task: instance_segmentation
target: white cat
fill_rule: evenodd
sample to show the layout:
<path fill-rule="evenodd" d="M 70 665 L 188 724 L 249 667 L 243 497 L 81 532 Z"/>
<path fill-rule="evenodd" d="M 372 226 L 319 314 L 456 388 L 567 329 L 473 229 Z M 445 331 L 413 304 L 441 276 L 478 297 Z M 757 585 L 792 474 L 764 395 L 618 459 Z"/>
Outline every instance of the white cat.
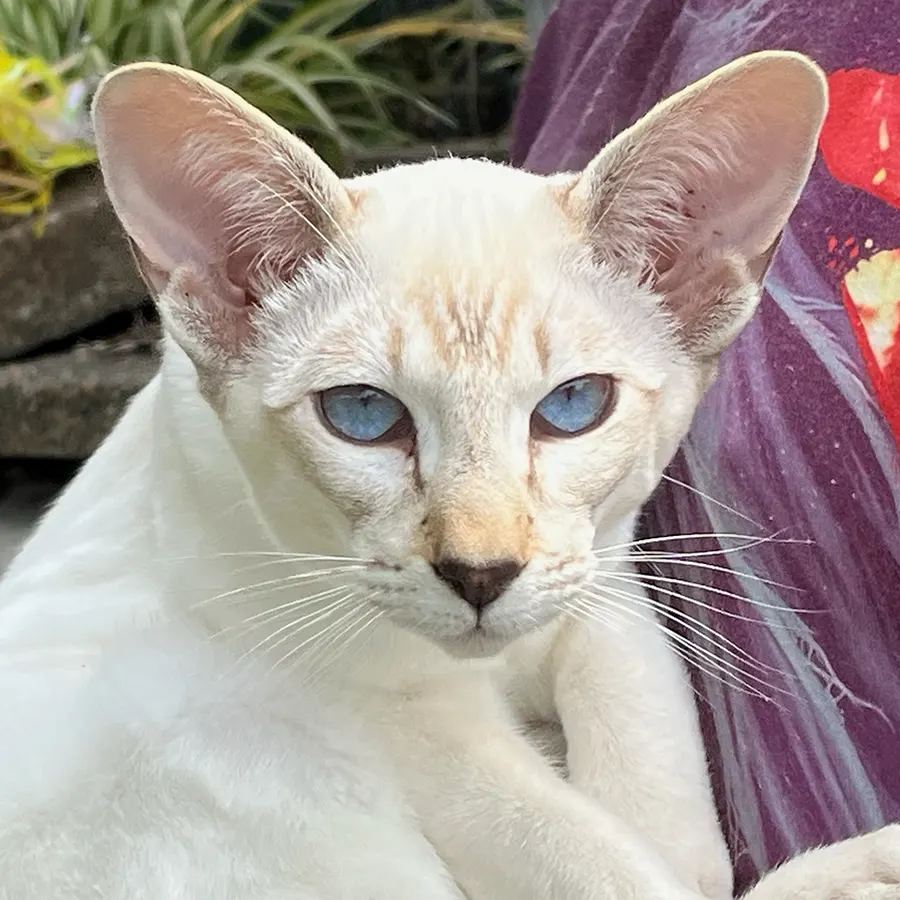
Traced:
<path fill-rule="evenodd" d="M 672 99 L 608 146 L 583 173 L 544 178 L 483 162 L 440 161 L 341 182 L 308 148 L 230 93 L 198 75 L 159 65 L 126 66 L 105 81 L 94 104 L 103 175 L 168 331 L 162 368 L 38 529 L 0 586 L 0 896 L 17 900 L 272 898 L 323 900 L 691 900 L 731 896 L 730 869 L 711 799 L 692 698 L 679 662 L 643 606 L 622 622 L 605 623 L 597 601 L 607 572 L 628 572 L 627 561 L 594 550 L 629 546 L 636 516 L 682 438 L 721 353 L 752 315 L 768 260 L 808 174 L 825 108 L 824 79 L 811 63 L 791 53 L 747 57 Z M 756 888 L 758 900 L 897 897 L 900 834 L 887 829 L 793 862 Z M 531 729 L 564 736 L 566 778 L 534 747 Z"/>

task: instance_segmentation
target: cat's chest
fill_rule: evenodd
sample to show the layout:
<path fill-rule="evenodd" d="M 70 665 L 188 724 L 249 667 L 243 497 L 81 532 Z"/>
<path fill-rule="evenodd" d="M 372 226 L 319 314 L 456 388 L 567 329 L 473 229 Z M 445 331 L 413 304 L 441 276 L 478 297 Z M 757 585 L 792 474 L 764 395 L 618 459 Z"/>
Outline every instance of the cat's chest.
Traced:
<path fill-rule="evenodd" d="M 559 629 L 559 624 L 555 623 L 518 641 L 503 654 L 501 664 L 495 671 L 494 676 L 496 685 L 518 721 L 523 723 L 556 721 L 554 694 L 554 670 L 553 649 Z"/>
<path fill-rule="evenodd" d="M 560 626 L 553 626 L 514 645 L 505 655 L 502 666 L 496 673 L 497 685 L 515 719 L 530 742 L 561 776 L 565 778 L 566 742 L 557 712 L 554 695 L 554 647 Z"/>

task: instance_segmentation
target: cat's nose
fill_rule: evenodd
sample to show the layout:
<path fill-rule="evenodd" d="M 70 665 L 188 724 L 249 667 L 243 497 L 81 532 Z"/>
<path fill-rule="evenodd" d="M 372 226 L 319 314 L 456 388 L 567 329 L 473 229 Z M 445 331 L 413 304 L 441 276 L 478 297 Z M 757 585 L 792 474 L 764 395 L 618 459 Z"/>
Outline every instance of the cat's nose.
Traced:
<path fill-rule="evenodd" d="M 495 561 L 479 565 L 474 565 L 458 559 L 441 559 L 432 566 L 438 577 L 442 580 L 457 594 L 478 612 L 482 610 L 501 596 L 511 583 L 520 573 L 525 566 L 512 559 Z"/>

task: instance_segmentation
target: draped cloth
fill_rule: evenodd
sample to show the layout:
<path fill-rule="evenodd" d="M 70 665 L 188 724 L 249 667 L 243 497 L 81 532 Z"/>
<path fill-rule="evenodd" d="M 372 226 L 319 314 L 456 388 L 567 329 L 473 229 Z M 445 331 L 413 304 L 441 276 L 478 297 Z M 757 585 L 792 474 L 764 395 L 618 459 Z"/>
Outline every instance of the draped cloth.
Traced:
<path fill-rule="evenodd" d="M 665 97 L 743 54 L 764 49 L 796 49 L 814 58 L 829 75 L 830 107 L 813 172 L 771 268 L 759 314 L 723 358 L 720 377 L 701 405 L 693 429 L 645 516 L 641 559 L 680 648 L 690 659 L 717 796 L 741 885 L 794 852 L 900 819 L 900 146 L 900 21 L 892 0 L 845 4 L 799 0 L 562 0 L 543 30 L 521 97 L 513 150 L 514 162 L 539 173 L 579 169 L 612 137 Z M 662 540 L 665 535 L 720 535 Z"/>

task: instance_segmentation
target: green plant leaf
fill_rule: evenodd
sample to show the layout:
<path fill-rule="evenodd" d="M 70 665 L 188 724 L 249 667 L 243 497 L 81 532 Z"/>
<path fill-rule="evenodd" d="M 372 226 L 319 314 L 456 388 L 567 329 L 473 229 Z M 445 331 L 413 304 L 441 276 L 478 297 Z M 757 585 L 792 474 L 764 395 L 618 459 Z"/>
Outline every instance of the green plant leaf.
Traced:
<path fill-rule="evenodd" d="M 222 66 L 218 71 L 223 83 L 234 85 L 237 89 L 250 76 L 257 76 L 283 88 L 287 92 L 296 98 L 311 114 L 324 130 L 340 141 L 348 139 L 335 118 L 314 89 L 298 74 L 265 60 L 250 58 L 239 64 Z"/>
<path fill-rule="evenodd" d="M 275 32 L 277 35 L 281 31 L 295 33 L 299 32 L 312 33 L 322 36 L 332 35 L 339 29 L 353 19 L 358 14 L 372 4 L 375 0 L 312 0 L 301 5 Z"/>

